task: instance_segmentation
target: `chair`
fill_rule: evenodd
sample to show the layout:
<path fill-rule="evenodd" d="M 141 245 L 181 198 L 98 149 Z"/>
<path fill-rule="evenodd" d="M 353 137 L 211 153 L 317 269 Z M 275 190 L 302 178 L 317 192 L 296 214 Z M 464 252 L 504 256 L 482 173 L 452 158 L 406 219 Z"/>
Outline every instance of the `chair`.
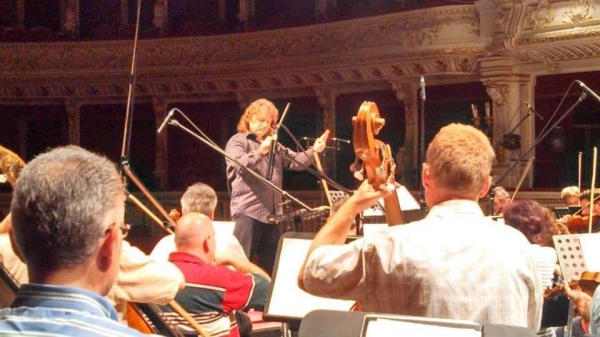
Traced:
<path fill-rule="evenodd" d="M 165 319 L 160 310 L 156 305 L 148 303 L 134 303 L 130 302 L 127 306 L 127 321 L 129 326 L 145 334 L 156 334 L 168 337 L 197 336 L 197 333 L 190 334 L 184 333 L 174 326 L 170 324 Z"/>
<path fill-rule="evenodd" d="M 0 308 L 4 308 L 9 307 L 16 297 L 18 291 L 20 286 L 19 284 L 2 263 L 0 263 Z"/>

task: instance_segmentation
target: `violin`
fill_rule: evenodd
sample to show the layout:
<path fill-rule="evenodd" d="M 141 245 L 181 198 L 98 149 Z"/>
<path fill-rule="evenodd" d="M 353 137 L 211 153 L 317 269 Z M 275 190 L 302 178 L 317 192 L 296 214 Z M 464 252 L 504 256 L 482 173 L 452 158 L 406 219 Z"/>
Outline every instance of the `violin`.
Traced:
<path fill-rule="evenodd" d="M 566 224 L 568 228 L 570 233 L 587 232 L 588 230 L 589 220 L 590 216 L 588 215 L 583 216 L 579 215 L 574 215 L 567 218 Z M 592 224 L 598 223 L 597 222 L 600 218 L 600 214 L 594 213 L 592 216 Z"/>
<path fill-rule="evenodd" d="M 385 205 L 385 211 L 388 225 L 396 225 L 405 223 L 396 192 L 395 187 L 396 183 L 394 177 L 396 166 L 393 159 L 390 146 L 375 138 L 381 129 L 385 124 L 385 119 L 381 118 L 376 104 L 374 102 L 364 101 L 360 107 L 357 115 L 352 118 L 353 130 L 353 144 L 356 156 L 362 163 L 362 167 L 360 171 L 361 178 L 366 178 L 371 186 L 376 190 L 381 190 L 380 185 L 393 186 L 393 190 L 392 194 L 384 199 Z"/>
<path fill-rule="evenodd" d="M 580 279 L 581 280 L 569 282 L 569 285 L 571 288 L 579 286 L 583 292 L 587 294 L 592 297 L 596 289 L 600 283 L 600 272 L 594 272 L 584 271 Z M 555 296 L 562 291 L 563 287 L 562 285 L 558 285 L 551 288 L 547 288 L 544 292 L 544 298 L 550 298 Z"/>

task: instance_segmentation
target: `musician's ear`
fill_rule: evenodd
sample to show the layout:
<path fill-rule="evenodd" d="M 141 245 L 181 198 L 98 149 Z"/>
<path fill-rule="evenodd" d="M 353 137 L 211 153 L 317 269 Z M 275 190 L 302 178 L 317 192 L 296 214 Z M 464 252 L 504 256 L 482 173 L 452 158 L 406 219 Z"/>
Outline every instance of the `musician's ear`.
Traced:
<path fill-rule="evenodd" d="M 480 192 L 478 196 L 480 199 L 485 197 L 487 195 L 492 184 L 492 177 L 488 177 L 484 186 Z"/>
<path fill-rule="evenodd" d="M 423 163 L 422 174 L 422 181 L 423 187 L 428 188 L 431 186 L 431 176 L 430 169 L 427 163 Z"/>

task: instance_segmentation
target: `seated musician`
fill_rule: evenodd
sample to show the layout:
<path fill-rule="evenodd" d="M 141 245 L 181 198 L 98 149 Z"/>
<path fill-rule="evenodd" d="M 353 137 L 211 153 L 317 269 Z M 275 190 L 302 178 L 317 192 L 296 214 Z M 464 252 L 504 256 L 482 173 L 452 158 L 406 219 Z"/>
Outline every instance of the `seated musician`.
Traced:
<path fill-rule="evenodd" d="M 120 321 L 126 324 L 126 318 L 127 302 L 166 304 L 173 300 L 178 291 L 184 288 L 185 280 L 178 268 L 168 261 L 158 260 L 149 257 L 136 247 L 132 246 L 125 239 L 122 244 L 119 269 L 115 283 L 105 297 L 111 302 L 117 311 Z M 29 283 L 26 266 L 13 251 L 7 231 L 12 225 L 10 212 L 0 225 L 0 254 L 3 264 L 15 279 L 21 284 Z"/>
<path fill-rule="evenodd" d="M 117 313 L 111 304 L 104 298 L 114 284 L 118 271 L 124 232 L 127 228 L 123 221 L 125 213 L 124 201 L 125 197 L 123 185 L 114 164 L 107 159 L 74 146 L 56 148 L 36 157 L 23 169 L 13 195 L 11 206 L 12 225 L 9 230 L 15 252 L 26 262 L 30 283 L 22 285 L 16 298 L 9 308 L 0 310 L 0 331 L 5 334 L 84 336 L 137 336 L 142 334 L 119 323 Z"/>
<path fill-rule="evenodd" d="M 184 215 L 192 212 L 204 214 L 213 220 L 217 203 L 217 194 L 209 185 L 199 182 L 188 187 L 180 199 L 181 209 Z M 217 255 L 222 254 L 231 255 L 248 261 L 243 249 L 236 237 L 232 233 L 216 230 L 216 249 Z M 169 254 L 175 251 L 174 233 L 164 237 L 157 243 L 150 255 L 153 258 L 163 261 L 168 260 Z"/>
<path fill-rule="evenodd" d="M 546 290 L 553 286 L 554 274 L 557 269 L 557 265 L 558 261 L 552 236 L 560 233 L 558 227 L 548 219 L 541 205 L 535 201 L 531 200 L 518 200 L 513 202 L 505 208 L 504 215 L 505 224 L 510 226 L 522 232 L 531 244 L 533 253 L 537 263 L 542 285 Z M 538 332 L 538 336 L 554 336 L 554 329 L 550 327 L 544 327 Z"/>
<path fill-rule="evenodd" d="M 493 214 L 496 215 L 502 215 L 504 212 L 505 207 L 509 205 L 510 203 L 510 198 L 511 200 L 509 193 L 502 187 L 499 186 L 494 188 L 493 210 Z"/>
<path fill-rule="evenodd" d="M 177 251 L 170 254 L 169 261 L 173 262 L 184 274 L 186 281 L 186 288 L 176 296 L 175 300 L 195 318 L 211 336 L 246 336 L 250 334 L 252 328 L 250 322 L 239 310 L 254 308 L 260 310 L 264 308 L 268 290 L 270 286 L 270 278 L 265 271 L 245 259 L 233 256 L 222 255 L 216 258 L 215 251 L 215 232 L 210 218 L 202 214 L 196 213 L 187 213 L 180 218 L 175 229 L 175 242 Z M 228 268 L 230 264 L 235 270 Z"/>
<path fill-rule="evenodd" d="M 470 126 L 453 124 L 442 128 L 430 143 L 423 166 L 422 175 L 426 201 L 430 209 L 426 219 L 405 225 L 391 227 L 386 231 L 345 244 L 346 234 L 356 214 L 373 205 L 377 199 L 390 195 L 385 190 L 375 191 L 365 182 L 316 235 L 298 276 L 299 287 L 314 295 L 358 301 L 364 311 L 462 320 L 527 327 L 534 331 L 540 330 L 542 291 L 536 263 L 529 243 L 522 233 L 509 226 L 500 226 L 490 218 L 485 217 L 477 201 L 486 195 L 491 184 L 490 174 L 495 155 L 488 139 L 482 132 Z"/>
<path fill-rule="evenodd" d="M 594 193 L 595 202 L 591 203 L 590 204 L 591 190 L 585 190 L 580 195 L 580 204 L 582 207 L 580 214 L 567 218 L 567 225 L 571 233 L 587 233 L 589 230 L 589 218 L 592 217 L 592 225 L 591 232 L 595 233 L 600 231 L 600 198 L 596 198 L 600 195 L 600 190 L 595 190 Z"/>
<path fill-rule="evenodd" d="M 561 190 L 560 196 L 566 206 L 578 206 L 580 203 L 580 191 L 578 187 L 576 186 L 567 186 Z"/>
<path fill-rule="evenodd" d="M 574 320 L 574 329 L 572 329 L 572 337 L 578 337 L 588 333 L 595 335 L 600 334 L 600 287 L 597 287 L 593 294 L 593 297 L 587 294 L 577 287 L 572 289 L 568 283 L 569 282 L 565 282 L 563 288 L 568 297 L 573 303 L 574 309 L 580 314 L 580 321 Z"/>

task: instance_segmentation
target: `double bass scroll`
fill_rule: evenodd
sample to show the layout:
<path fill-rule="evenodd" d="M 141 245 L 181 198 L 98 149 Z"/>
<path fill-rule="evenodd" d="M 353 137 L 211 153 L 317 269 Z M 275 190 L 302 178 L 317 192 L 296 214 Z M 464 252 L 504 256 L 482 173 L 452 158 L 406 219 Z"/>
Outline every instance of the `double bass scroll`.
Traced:
<path fill-rule="evenodd" d="M 381 118 L 376 104 L 373 102 L 366 101 L 362 103 L 356 116 L 352 118 L 353 130 L 353 144 L 356 155 L 363 163 L 361 173 L 363 178 L 366 178 L 371 186 L 376 190 L 380 190 L 380 185 L 393 186 L 392 194 L 384 199 L 385 205 L 385 211 L 388 225 L 395 225 L 404 224 L 405 222 L 395 188 L 396 183 L 394 179 L 395 170 L 396 166 L 393 159 L 390 146 L 375 138 L 381 129 L 385 124 L 385 119 Z"/>

